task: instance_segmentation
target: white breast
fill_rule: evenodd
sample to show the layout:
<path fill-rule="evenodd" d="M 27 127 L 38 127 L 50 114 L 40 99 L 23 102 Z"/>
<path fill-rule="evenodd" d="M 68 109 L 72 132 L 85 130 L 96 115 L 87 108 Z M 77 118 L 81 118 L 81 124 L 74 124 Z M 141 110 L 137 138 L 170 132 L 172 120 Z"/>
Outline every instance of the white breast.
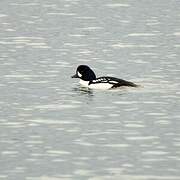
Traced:
<path fill-rule="evenodd" d="M 85 81 L 80 79 L 79 83 L 83 86 L 86 87 L 88 87 L 89 81 Z"/>
<path fill-rule="evenodd" d="M 114 85 L 107 83 L 102 83 L 90 84 L 89 86 L 89 81 L 86 81 L 80 80 L 80 82 L 79 82 L 82 86 L 87 87 L 91 89 L 101 89 L 104 90 L 109 89 Z"/>

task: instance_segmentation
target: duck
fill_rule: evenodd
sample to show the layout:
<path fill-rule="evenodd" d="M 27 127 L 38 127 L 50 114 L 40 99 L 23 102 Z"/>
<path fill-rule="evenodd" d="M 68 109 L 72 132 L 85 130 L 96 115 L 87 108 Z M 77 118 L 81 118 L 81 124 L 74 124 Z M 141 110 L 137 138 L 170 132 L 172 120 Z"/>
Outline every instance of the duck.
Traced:
<path fill-rule="evenodd" d="M 138 87 L 138 85 L 132 82 L 117 78 L 116 77 L 106 76 L 99 77 L 97 78 L 93 70 L 87 65 L 79 65 L 76 70 L 76 73 L 72 76 L 70 77 L 75 78 L 79 78 L 80 80 L 79 82 L 81 86 L 91 89 L 100 89 L 104 90 L 113 89 L 125 86 L 128 87 Z"/>

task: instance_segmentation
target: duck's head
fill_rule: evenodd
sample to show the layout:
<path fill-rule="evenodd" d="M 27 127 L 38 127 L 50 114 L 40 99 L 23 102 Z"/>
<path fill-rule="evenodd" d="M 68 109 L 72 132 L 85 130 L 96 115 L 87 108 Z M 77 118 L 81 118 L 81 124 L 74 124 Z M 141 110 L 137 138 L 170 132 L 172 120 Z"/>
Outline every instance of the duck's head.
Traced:
<path fill-rule="evenodd" d="M 86 65 L 80 65 L 77 67 L 76 74 L 71 77 L 74 78 L 79 78 L 85 81 L 89 81 L 97 79 L 96 78 L 96 77 L 95 73 L 90 69 L 91 68 Z"/>

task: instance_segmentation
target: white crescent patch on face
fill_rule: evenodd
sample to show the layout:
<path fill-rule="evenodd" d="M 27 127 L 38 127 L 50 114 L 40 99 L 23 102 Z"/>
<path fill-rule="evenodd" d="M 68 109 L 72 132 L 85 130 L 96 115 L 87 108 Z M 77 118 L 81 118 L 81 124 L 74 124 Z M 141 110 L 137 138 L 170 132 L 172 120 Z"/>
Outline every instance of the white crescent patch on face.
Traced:
<path fill-rule="evenodd" d="M 77 73 L 79 77 L 82 77 L 82 74 L 78 72 Z"/>

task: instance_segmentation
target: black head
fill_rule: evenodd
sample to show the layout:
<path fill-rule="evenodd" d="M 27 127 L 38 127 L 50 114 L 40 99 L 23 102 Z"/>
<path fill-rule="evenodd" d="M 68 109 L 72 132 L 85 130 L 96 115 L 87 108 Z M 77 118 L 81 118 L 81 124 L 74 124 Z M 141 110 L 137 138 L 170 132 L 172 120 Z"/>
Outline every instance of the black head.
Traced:
<path fill-rule="evenodd" d="M 85 81 L 89 81 L 97 79 L 96 78 L 96 76 L 94 72 L 86 65 L 82 65 L 78 66 L 78 67 L 76 71 L 76 74 L 71 77 L 74 78 L 79 78 Z"/>

